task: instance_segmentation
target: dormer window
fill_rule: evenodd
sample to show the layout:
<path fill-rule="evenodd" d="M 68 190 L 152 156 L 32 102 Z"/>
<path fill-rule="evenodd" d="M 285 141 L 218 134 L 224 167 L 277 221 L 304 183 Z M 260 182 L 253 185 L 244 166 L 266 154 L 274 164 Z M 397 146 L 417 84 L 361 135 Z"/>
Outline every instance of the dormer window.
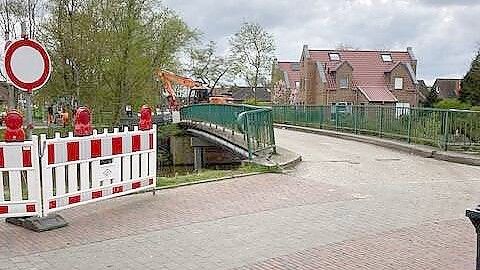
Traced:
<path fill-rule="evenodd" d="M 348 81 L 348 77 L 342 77 L 339 82 L 341 90 L 342 89 L 347 89 L 348 87 L 349 82 Z"/>
<path fill-rule="evenodd" d="M 339 53 L 329 53 L 329 57 L 331 61 L 338 61 L 340 60 L 340 56 Z"/>
<path fill-rule="evenodd" d="M 300 63 L 291 63 L 291 67 L 292 71 L 300 71 Z"/>
<path fill-rule="evenodd" d="M 392 59 L 391 54 L 381 54 L 382 60 L 385 62 L 392 62 Z"/>

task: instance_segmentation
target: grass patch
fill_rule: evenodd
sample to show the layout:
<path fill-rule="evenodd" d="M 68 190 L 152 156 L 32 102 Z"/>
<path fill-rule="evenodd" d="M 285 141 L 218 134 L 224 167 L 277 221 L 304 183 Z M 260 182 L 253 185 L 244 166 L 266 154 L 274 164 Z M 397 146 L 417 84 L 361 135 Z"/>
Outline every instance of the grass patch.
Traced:
<path fill-rule="evenodd" d="M 184 131 L 176 124 L 166 124 L 158 127 L 157 131 L 157 135 L 159 139 L 162 139 L 170 137 L 182 135 Z"/>
<path fill-rule="evenodd" d="M 278 173 L 282 170 L 277 167 L 270 167 L 253 164 L 245 164 L 235 169 L 227 170 L 218 170 L 208 169 L 202 170 L 198 172 L 194 172 L 181 175 L 177 175 L 173 177 L 157 177 L 157 187 L 161 187 L 195 182 L 212 179 L 235 176 L 243 174 L 252 173 Z"/>

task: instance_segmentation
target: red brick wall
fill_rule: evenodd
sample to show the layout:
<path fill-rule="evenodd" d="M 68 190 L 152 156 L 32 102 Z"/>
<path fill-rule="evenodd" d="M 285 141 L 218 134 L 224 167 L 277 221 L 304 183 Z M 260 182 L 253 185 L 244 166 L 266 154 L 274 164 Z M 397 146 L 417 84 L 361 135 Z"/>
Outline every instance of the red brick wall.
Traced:
<path fill-rule="evenodd" d="M 354 104 L 367 103 L 368 101 L 363 94 L 352 86 L 352 70 L 350 66 L 344 65 L 337 70 L 336 80 L 338 87 L 341 76 L 347 76 L 349 79 L 349 89 L 343 89 L 337 88 L 336 90 L 326 91 L 326 85 L 321 81 L 315 62 L 310 59 L 306 59 L 302 64 L 302 89 L 305 89 L 305 104 L 310 105 L 328 105 L 332 103 L 343 102 L 349 102 Z M 400 65 L 392 71 L 391 74 L 385 77 L 386 83 L 400 103 L 410 103 L 411 106 L 418 106 L 418 98 L 416 92 L 416 86 L 413 82 L 406 67 L 402 65 Z M 404 90 L 394 90 L 394 77 L 399 77 L 403 78 Z"/>
<path fill-rule="evenodd" d="M 398 102 L 405 103 L 410 103 L 411 106 L 417 106 L 418 102 L 416 92 L 417 91 L 416 86 L 412 80 L 407 68 L 402 65 L 398 65 L 391 73 L 391 74 L 386 76 L 387 82 L 391 91 L 398 100 Z M 403 78 L 403 90 L 394 90 L 394 81 L 396 77 Z"/>

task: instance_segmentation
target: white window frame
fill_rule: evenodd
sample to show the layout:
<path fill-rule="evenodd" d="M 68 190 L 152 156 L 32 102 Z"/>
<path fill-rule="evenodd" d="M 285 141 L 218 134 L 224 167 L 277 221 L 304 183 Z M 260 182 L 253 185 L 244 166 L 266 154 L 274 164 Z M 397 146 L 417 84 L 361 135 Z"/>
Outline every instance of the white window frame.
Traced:
<path fill-rule="evenodd" d="M 296 89 L 300 89 L 300 81 L 295 81 L 294 84 Z"/>
<path fill-rule="evenodd" d="M 381 57 L 384 62 L 392 62 L 392 58 L 391 54 L 381 54 Z"/>
<path fill-rule="evenodd" d="M 402 116 L 405 115 L 409 115 L 410 113 L 410 109 L 411 105 L 409 103 L 403 102 L 399 102 L 395 104 L 396 110 L 396 114 L 397 118 Z"/>
<path fill-rule="evenodd" d="M 345 77 L 340 78 L 339 83 L 339 88 L 342 89 L 348 89 L 349 83 L 349 79 L 346 75 Z M 344 85 L 342 85 L 342 81 L 344 80 L 347 83 Z"/>
<path fill-rule="evenodd" d="M 403 90 L 404 84 L 403 78 L 401 77 L 395 77 L 394 80 L 394 89 L 397 90 Z"/>
<path fill-rule="evenodd" d="M 331 61 L 340 61 L 340 54 L 338 53 L 329 53 L 329 57 Z"/>

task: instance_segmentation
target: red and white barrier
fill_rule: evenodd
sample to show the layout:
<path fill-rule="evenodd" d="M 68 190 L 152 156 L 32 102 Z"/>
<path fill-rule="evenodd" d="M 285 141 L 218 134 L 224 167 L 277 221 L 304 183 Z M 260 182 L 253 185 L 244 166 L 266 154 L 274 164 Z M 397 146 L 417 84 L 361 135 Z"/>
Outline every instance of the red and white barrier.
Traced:
<path fill-rule="evenodd" d="M 78 109 L 75 119 L 75 137 L 72 131 L 68 137 L 63 138 L 57 133 L 54 138 L 47 138 L 45 134 L 41 135 L 39 140 L 37 136 L 33 136 L 31 141 L 24 141 L 25 135 L 22 126 L 23 120 L 20 113 L 13 110 L 8 113 L 5 121 L 7 128 L 5 132 L 5 138 L 7 142 L 0 142 L 0 218 L 37 216 L 41 217 L 60 210 L 89 203 L 119 196 L 155 187 L 156 181 L 156 150 L 157 146 L 156 125 L 152 126 L 151 109 L 146 106 L 142 106 L 139 124 L 141 131 L 136 126 L 132 132 L 126 126 L 122 132 L 115 128 L 111 133 L 106 129 L 100 134 L 94 129 L 92 133 L 90 111 L 86 108 L 82 107 Z"/>
<path fill-rule="evenodd" d="M 82 137 L 74 137 L 72 132 L 65 138 L 60 138 L 58 133 L 54 139 L 47 139 L 45 135 L 41 135 L 40 142 L 43 153 L 41 160 L 42 168 L 43 196 L 43 215 L 64 209 L 92 202 L 119 196 L 141 190 L 155 187 L 156 177 L 156 125 L 153 129 L 141 131 L 136 127 L 132 132 L 125 128 L 121 133 L 117 128 L 110 134 L 106 129 L 101 135 L 94 130 L 93 135 Z"/>
<path fill-rule="evenodd" d="M 0 142 L 0 217 L 14 217 L 35 216 L 41 214 L 41 204 L 40 173 L 38 159 L 38 140 L 37 136 L 33 136 L 32 141 L 16 142 Z"/>

